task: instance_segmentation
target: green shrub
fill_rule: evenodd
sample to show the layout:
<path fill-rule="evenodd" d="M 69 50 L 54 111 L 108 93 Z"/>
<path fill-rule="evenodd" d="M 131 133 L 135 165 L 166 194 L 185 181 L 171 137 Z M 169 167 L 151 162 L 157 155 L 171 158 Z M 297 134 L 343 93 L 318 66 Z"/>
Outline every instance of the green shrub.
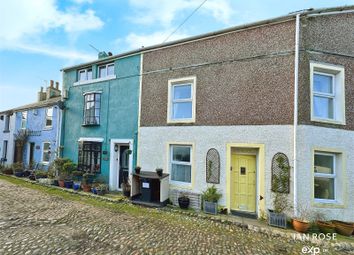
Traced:
<path fill-rule="evenodd" d="M 11 166 L 11 167 L 14 173 L 15 172 L 21 172 L 24 170 L 24 166 L 23 163 L 17 162 L 18 163 L 13 163 Z"/>
<path fill-rule="evenodd" d="M 222 194 L 218 192 L 215 186 L 216 185 L 212 185 L 212 186 L 207 188 L 206 191 L 203 192 L 202 195 L 203 200 L 210 202 L 212 202 L 216 203 L 221 198 Z"/>
<path fill-rule="evenodd" d="M 36 178 L 47 178 L 48 176 L 48 175 L 47 171 L 41 170 L 36 170 L 35 173 Z"/>

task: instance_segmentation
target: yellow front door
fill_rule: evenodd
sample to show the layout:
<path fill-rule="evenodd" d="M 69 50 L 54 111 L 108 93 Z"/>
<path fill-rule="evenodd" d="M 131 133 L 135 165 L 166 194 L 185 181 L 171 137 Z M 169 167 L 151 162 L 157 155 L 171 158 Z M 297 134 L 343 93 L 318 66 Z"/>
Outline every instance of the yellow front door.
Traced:
<path fill-rule="evenodd" d="M 231 210 L 244 211 L 254 213 L 256 210 L 256 155 L 246 155 L 232 154 L 231 183 Z"/>

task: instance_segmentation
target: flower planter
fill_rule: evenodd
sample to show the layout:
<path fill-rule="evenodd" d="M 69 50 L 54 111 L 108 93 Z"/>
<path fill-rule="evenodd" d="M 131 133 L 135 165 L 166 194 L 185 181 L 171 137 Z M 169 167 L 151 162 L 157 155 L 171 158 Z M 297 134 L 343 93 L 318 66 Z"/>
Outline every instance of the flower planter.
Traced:
<path fill-rule="evenodd" d="M 59 180 L 58 182 L 60 187 L 64 188 L 65 186 L 64 180 Z"/>
<path fill-rule="evenodd" d="M 97 190 L 94 186 L 93 188 L 92 186 L 91 191 L 93 194 L 97 194 Z"/>
<path fill-rule="evenodd" d="M 57 180 L 53 180 L 53 184 L 51 185 L 58 186 L 59 186 L 59 181 Z"/>
<path fill-rule="evenodd" d="M 319 229 L 322 233 L 333 233 L 337 232 L 335 230 L 335 225 L 333 223 L 329 222 L 321 221 L 317 221 L 316 223 Z"/>
<path fill-rule="evenodd" d="M 335 220 L 331 222 L 335 225 L 335 227 L 336 231 L 340 234 L 345 236 L 349 236 L 353 234 L 354 228 L 353 224 L 348 223 L 340 221 Z"/>
<path fill-rule="evenodd" d="M 73 189 L 76 191 L 80 189 L 81 183 L 82 182 L 74 182 L 73 185 Z"/>
<path fill-rule="evenodd" d="M 310 223 L 308 222 L 302 221 L 297 219 L 293 219 L 292 222 L 293 227 L 297 232 L 306 233 L 308 230 L 310 226 Z"/>
<path fill-rule="evenodd" d="M 24 175 L 24 173 L 22 172 L 15 172 L 15 176 L 18 177 L 23 177 Z"/>
<path fill-rule="evenodd" d="M 268 210 L 268 224 L 271 226 L 273 226 L 281 228 L 287 228 L 287 218 L 286 214 L 282 213 L 277 213 L 271 210 Z"/>
<path fill-rule="evenodd" d="M 96 194 L 101 196 L 106 194 L 106 191 L 105 190 L 97 189 L 96 190 Z"/>
<path fill-rule="evenodd" d="M 73 181 L 69 180 L 65 180 L 64 182 L 65 188 L 71 189 L 73 186 Z"/>
<path fill-rule="evenodd" d="M 91 185 L 86 184 L 82 184 L 81 187 L 84 192 L 91 192 Z"/>
<path fill-rule="evenodd" d="M 31 172 L 32 171 L 26 170 L 23 172 L 23 176 L 26 177 L 30 176 Z"/>
<path fill-rule="evenodd" d="M 124 190 L 123 193 L 124 196 L 126 197 L 130 197 L 130 190 Z"/>
<path fill-rule="evenodd" d="M 158 168 L 157 167 L 156 172 L 158 176 L 162 176 L 163 172 L 163 169 Z"/>
<path fill-rule="evenodd" d="M 188 197 L 182 196 L 183 197 L 179 197 L 178 200 L 179 207 L 182 209 L 188 209 L 190 203 L 190 199 Z"/>
<path fill-rule="evenodd" d="M 209 214 L 213 214 L 216 215 L 217 213 L 218 203 L 206 201 L 204 201 L 203 208 L 204 208 L 204 212 Z"/>

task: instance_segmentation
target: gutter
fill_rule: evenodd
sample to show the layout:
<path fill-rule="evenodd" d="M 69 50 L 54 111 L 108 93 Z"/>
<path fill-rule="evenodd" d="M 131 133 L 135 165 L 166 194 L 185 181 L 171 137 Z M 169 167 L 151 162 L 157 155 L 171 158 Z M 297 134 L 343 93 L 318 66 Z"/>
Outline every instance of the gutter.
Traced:
<path fill-rule="evenodd" d="M 299 48 L 300 26 L 300 14 L 299 12 L 296 16 L 296 20 L 295 41 L 295 51 L 294 82 L 294 112 L 293 135 L 293 163 L 294 177 L 293 175 L 294 181 L 293 180 L 294 185 L 294 190 L 293 188 L 294 196 L 294 216 L 297 216 L 297 137 L 298 115 L 298 92 L 299 70 Z"/>

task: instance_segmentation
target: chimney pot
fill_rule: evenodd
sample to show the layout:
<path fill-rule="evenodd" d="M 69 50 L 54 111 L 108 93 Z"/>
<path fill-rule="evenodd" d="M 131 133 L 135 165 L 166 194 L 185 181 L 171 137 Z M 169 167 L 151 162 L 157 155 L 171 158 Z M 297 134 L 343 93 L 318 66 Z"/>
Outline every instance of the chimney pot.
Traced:
<path fill-rule="evenodd" d="M 54 81 L 52 80 L 50 80 L 50 86 L 52 89 L 54 85 Z"/>
<path fill-rule="evenodd" d="M 58 91 L 59 89 L 59 82 L 54 83 L 56 84 L 56 87 L 55 87 Z"/>

